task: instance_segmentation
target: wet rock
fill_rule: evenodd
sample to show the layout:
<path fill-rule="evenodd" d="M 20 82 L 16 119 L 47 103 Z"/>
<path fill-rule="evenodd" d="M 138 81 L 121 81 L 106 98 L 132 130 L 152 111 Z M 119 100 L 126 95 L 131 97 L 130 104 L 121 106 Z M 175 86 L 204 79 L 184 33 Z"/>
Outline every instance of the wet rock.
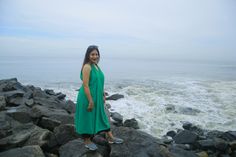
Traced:
<path fill-rule="evenodd" d="M 193 124 L 189 122 L 185 122 L 182 127 L 187 130 L 190 130 L 193 125 Z"/>
<path fill-rule="evenodd" d="M 179 144 L 191 144 L 195 143 L 198 137 L 196 134 L 191 132 L 187 130 L 184 130 L 182 131 L 176 134 L 178 135 L 174 136 L 174 138 L 173 138 L 176 143 Z"/>
<path fill-rule="evenodd" d="M 124 125 L 126 127 L 130 127 L 135 129 L 139 129 L 138 123 L 136 119 L 134 118 L 130 119 L 125 120 Z"/>
<path fill-rule="evenodd" d="M 46 93 L 50 95 L 54 95 L 55 97 L 56 93 L 52 90 L 50 89 L 46 89 L 44 90 L 45 92 Z"/>
<path fill-rule="evenodd" d="M 170 131 L 169 131 L 165 134 L 168 136 L 172 137 L 173 138 L 176 134 L 176 132 L 172 130 Z"/>
<path fill-rule="evenodd" d="M 175 106 L 172 104 L 167 104 L 165 108 L 166 111 L 169 112 L 174 112 L 175 110 Z"/>
<path fill-rule="evenodd" d="M 45 157 L 45 156 L 41 148 L 37 145 L 32 145 L 34 146 L 26 146 L 18 148 L 12 149 L 2 152 L 0 152 L 0 157 L 20 157 L 18 156 L 25 157 Z"/>
<path fill-rule="evenodd" d="M 106 100 L 117 100 L 125 97 L 124 96 L 124 95 L 119 94 L 115 94 L 113 95 L 112 95 L 106 98 Z"/>
<path fill-rule="evenodd" d="M 56 97 L 60 100 L 64 100 L 66 96 L 66 95 L 60 92 L 61 93 L 57 93 Z"/>
<path fill-rule="evenodd" d="M 112 112 L 111 115 L 112 119 L 118 122 L 118 123 L 122 123 L 123 121 L 123 116 L 117 112 Z"/>

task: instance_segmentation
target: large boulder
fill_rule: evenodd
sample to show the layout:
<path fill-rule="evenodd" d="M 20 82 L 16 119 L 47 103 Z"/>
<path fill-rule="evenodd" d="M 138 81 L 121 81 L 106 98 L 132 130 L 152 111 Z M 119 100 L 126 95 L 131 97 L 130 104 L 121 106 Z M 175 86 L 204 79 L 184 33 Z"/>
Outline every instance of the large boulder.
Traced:
<path fill-rule="evenodd" d="M 59 148 L 59 153 L 60 157 L 104 157 L 108 156 L 109 152 L 109 150 L 105 149 L 101 149 L 105 147 L 103 146 L 96 145 L 98 146 L 98 150 L 96 151 L 90 151 L 86 148 L 85 148 L 83 140 L 79 139 L 75 139 L 75 140 L 70 141 L 67 143 L 63 145 Z"/>
<path fill-rule="evenodd" d="M 61 125 L 57 126 L 59 127 L 55 127 L 54 132 L 54 133 L 56 137 L 57 143 L 60 145 L 62 145 L 66 143 L 71 140 L 78 138 L 79 138 L 79 135 L 75 132 L 75 128 L 73 124 L 63 124 Z"/>
<path fill-rule="evenodd" d="M 151 157 L 149 156 L 156 157 L 161 157 L 160 150 L 160 144 L 161 144 L 160 140 L 157 139 L 146 133 L 136 130 L 132 128 L 124 127 L 115 127 L 112 129 L 114 136 L 124 139 L 124 143 L 122 144 L 112 144 L 111 146 L 111 150 L 110 157 L 123 157 L 121 156 L 130 157 Z"/>
<path fill-rule="evenodd" d="M 12 131 L 12 135 L 0 139 L 0 148 L 3 149 L 8 149 L 20 146 L 33 145 L 38 145 L 42 147 L 46 146 L 47 145 L 49 141 L 48 140 L 49 138 L 52 134 L 49 130 L 40 128 L 32 123 L 26 123 L 28 124 L 23 124 L 13 128 Z"/>
<path fill-rule="evenodd" d="M 45 157 L 45 156 L 41 148 L 39 148 L 41 147 L 37 145 L 34 145 L 30 146 L 26 146 L 12 149 L 2 152 L 0 152 L 0 157 Z"/>
<path fill-rule="evenodd" d="M 180 144 L 191 144 L 195 143 L 198 137 L 196 134 L 187 130 L 183 130 L 181 131 L 174 136 L 173 138 L 175 142 L 175 143 Z"/>

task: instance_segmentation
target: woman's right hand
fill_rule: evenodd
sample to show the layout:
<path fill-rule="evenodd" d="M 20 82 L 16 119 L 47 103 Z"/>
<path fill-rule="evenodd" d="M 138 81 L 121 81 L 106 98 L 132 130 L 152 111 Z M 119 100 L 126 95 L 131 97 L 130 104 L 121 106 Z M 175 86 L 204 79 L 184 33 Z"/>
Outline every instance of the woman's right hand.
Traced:
<path fill-rule="evenodd" d="M 92 101 L 90 101 L 87 109 L 89 113 L 90 112 L 91 112 L 94 106 L 94 102 Z"/>

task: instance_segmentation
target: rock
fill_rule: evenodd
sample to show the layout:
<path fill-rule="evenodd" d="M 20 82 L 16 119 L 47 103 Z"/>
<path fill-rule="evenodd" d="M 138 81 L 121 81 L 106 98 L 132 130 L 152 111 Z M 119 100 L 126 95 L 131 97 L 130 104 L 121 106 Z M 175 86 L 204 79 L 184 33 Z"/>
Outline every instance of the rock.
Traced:
<path fill-rule="evenodd" d="M 165 134 L 168 136 L 172 137 L 173 138 L 176 134 L 176 132 L 172 130 L 173 131 L 169 131 Z"/>
<path fill-rule="evenodd" d="M 123 121 L 123 116 L 117 112 L 112 112 L 111 115 L 112 119 L 118 122 L 118 123 L 122 123 Z"/>
<path fill-rule="evenodd" d="M 190 130 L 193 125 L 193 124 L 189 122 L 185 122 L 182 127 L 187 130 Z"/>
<path fill-rule="evenodd" d="M 6 92 L 15 90 L 20 89 L 24 88 L 23 87 L 19 82 L 18 83 L 16 78 L 10 78 L 12 79 L 8 79 L 0 80 L 0 91 Z"/>
<path fill-rule="evenodd" d="M 56 93 L 52 90 L 50 89 L 46 89 L 44 90 L 45 92 L 46 93 L 50 95 L 54 95 L 55 97 Z"/>
<path fill-rule="evenodd" d="M 105 105 L 107 109 L 110 109 L 111 107 L 112 106 L 108 103 L 105 104 Z"/>
<path fill-rule="evenodd" d="M 224 133 L 223 132 L 222 138 L 228 141 L 232 141 L 236 140 L 236 131 L 228 131 Z"/>
<path fill-rule="evenodd" d="M 33 145 L 38 145 L 42 148 L 48 146 L 50 143 L 50 138 L 53 134 L 49 131 L 47 129 L 43 129 L 31 123 L 26 123 L 28 124 L 22 124 L 16 127 L 13 127 L 12 130 L 12 134 L 8 136 L 1 139 L 0 140 L 0 149 L 5 150 L 16 147 L 20 146 Z"/>
<path fill-rule="evenodd" d="M 11 107 L 11 108 L 7 110 L 7 115 L 11 116 L 14 119 L 22 123 L 27 123 L 32 121 L 31 117 L 30 116 L 30 109 L 24 105 L 20 105 L 22 106 L 14 107 L 15 108 Z"/>
<path fill-rule="evenodd" d="M 65 100 L 63 99 L 67 96 L 66 95 L 60 92 L 61 93 L 57 93 L 56 97 L 60 100 Z"/>
<path fill-rule="evenodd" d="M 59 145 L 62 145 L 66 143 L 71 140 L 78 138 L 80 136 L 75 132 L 75 128 L 74 125 L 70 124 L 61 124 L 63 125 L 59 125 L 57 128 L 56 126 L 53 132 L 55 133 L 56 139 Z"/>
<path fill-rule="evenodd" d="M 232 151 L 235 151 L 236 149 L 236 140 L 229 143 L 229 144 Z"/>
<path fill-rule="evenodd" d="M 29 107 L 33 107 L 34 103 L 34 100 L 32 99 L 26 99 L 25 104 L 26 105 Z"/>
<path fill-rule="evenodd" d="M 198 147 L 203 150 L 214 149 L 215 148 L 215 144 L 213 139 L 208 139 L 206 140 L 201 140 L 197 141 Z"/>
<path fill-rule="evenodd" d="M 70 141 L 64 145 L 62 145 L 59 149 L 59 153 L 60 157 L 90 157 L 88 156 L 95 157 L 103 157 L 103 156 L 105 157 L 105 155 L 102 155 L 102 153 L 107 154 L 108 157 L 108 149 L 107 152 L 103 151 L 105 152 L 100 152 L 100 150 L 96 151 L 89 151 L 86 147 L 85 149 L 84 142 L 80 139 L 76 139 L 71 141 Z M 98 148 L 101 149 L 101 148 L 98 144 Z"/>
<path fill-rule="evenodd" d="M 124 127 L 115 127 L 112 129 L 114 136 L 124 139 L 124 143 L 122 144 L 117 145 L 115 144 L 111 145 L 111 148 L 110 157 L 136 157 L 151 157 L 149 156 L 156 157 L 161 157 L 160 150 L 160 144 L 163 144 L 161 141 L 155 138 L 148 134 L 132 128 Z"/>
<path fill-rule="evenodd" d="M 9 151 L 0 152 L 0 157 L 45 157 L 45 156 L 41 148 L 37 145 L 32 145 L 34 146 L 26 146 L 18 148 L 7 150 Z"/>
<path fill-rule="evenodd" d="M 195 143 L 196 139 L 197 141 L 198 136 L 194 133 L 191 132 L 187 130 L 184 130 L 182 131 L 176 134 L 178 135 L 174 136 L 174 138 L 173 138 L 176 143 L 179 144 L 191 144 Z"/>
<path fill-rule="evenodd" d="M 172 104 L 167 104 L 165 108 L 166 112 L 174 112 L 175 110 L 175 106 Z"/>
<path fill-rule="evenodd" d="M 169 149 L 169 150 L 171 153 L 172 155 L 173 153 L 173 157 L 197 157 L 199 156 L 192 151 L 188 151 L 178 147 L 173 147 L 172 145 Z"/>
<path fill-rule="evenodd" d="M 130 127 L 135 129 L 139 129 L 138 123 L 136 119 L 134 118 L 130 119 L 125 120 L 124 125 L 126 127 Z"/>
<path fill-rule="evenodd" d="M 63 109 L 64 109 L 69 113 L 75 113 L 76 109 L 76 105 L 73 101 L 69 100 L 68 99 L 64 105 L 63 104 Z"/>
<path fill-rule="evenodd" d="M 5 97 L 4 96 L 0 96 L 0 111 L 5 109 L 6 105 Z"/>
<path fill-rule="evenodd" d="M 213 131 L 208 131 L 206 134 L 207 138 L 213 139 L 216 138 L 221 138 L 224 133 L 224 132 L 216 130 L 211 130 Z"/>
<path fill-rule="evenodd" d="M 55 127 L 59 126 L 61 123 L 60 121 L 53 119 L 45 117 L 42 117 L 39 123 L 39 127 L 40 126 L 43 128 L 45 128 L 51 131 L 53 131 Z"/>
<path fill-rule="evenodd" d="M 215 138 L 214 140 L 215 146 L 216 149 L 222 151 L 222 152 L 226 152 L 229 148 L 229 144 L 225 141 L 224 140 L 219 138 Z"/>
<path fill-rule="evenodd" d="M 0 111 L 0 139 L 6 137 L 6 136 L 10 136 L 12 133 L 12 128 L 21 125 L 21 123 L 20 123 L 17 121 L 16 121 L 11 117 L 7 115 L 6 111 L 2 111 L 1 113 Z"/>
<path fill-rule="evenodd" d="M 106 98 L 106 100 L 117 100 L 125 97 L 124 96 L 124 95 L 119 94 L 115 94 L 113 95 L 112 95 Z"/>
<path fill-rule="evenodd" d="M 43 116 L 53 119 L 54 119 L 61 122 L 63 124 L 73 124 L 74 122 L 74 117 L 73 115 L 69 115 L 64 109 L 59 109 L 47 108 L 46 106 L 34 105 L 36 106 L 32 107 L 30 115 L 33 118 L 41 118 Z"/>
<path fill-rule="evenodd" d="M 34 103 L 38 105 L 44 106 L 48 108 L 60 109 L 64 109 L 65 104 L 53 97 L 47 98 L 39 97 L 35 97 L 34 99 Z"/>

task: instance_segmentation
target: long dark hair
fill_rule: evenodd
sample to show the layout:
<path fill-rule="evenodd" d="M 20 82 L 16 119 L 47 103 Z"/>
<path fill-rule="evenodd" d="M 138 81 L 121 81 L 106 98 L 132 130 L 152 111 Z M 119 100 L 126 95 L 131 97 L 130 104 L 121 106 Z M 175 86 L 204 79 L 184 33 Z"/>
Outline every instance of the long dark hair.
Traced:
<path fill-rule="evenodd" d="M 89 45 L 91 46 L 87 46 L 89 47 L 87 48 L 83 63 L 81 70 L 82 71 L 84 65 L 90 61 L 89 56 L 90 58 L 90 54 L 93 50 L 97 50 L 99 58 L 98 59 L 97 63 L 98 63 L 100 59 L 100 55 L 99 51 L 98 46 L 94 45 Z"/>

